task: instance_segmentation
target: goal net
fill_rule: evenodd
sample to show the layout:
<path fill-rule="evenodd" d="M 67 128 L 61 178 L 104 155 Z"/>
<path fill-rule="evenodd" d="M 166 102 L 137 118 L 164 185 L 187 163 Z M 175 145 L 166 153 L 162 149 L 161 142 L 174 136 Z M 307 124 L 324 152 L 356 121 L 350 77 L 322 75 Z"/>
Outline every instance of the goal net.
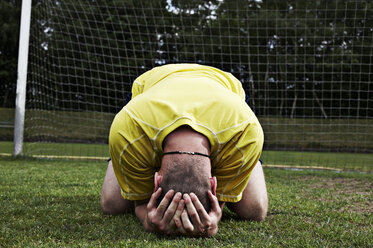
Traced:
<path fill-rule="evenodd" d="M 198 63 L 213 66 L 232 73 L 241 81 L 247 95 L 247 102 L 259 118 L 265 133 L 265 140 L 263 158 L 265 164 L 324 166 L 332 167 L 343 164 L 348 169 L 356 169 L 359 163 L 373 165 L 373 97 L 372 92 L 373 70 L 373 2 L 368 0 L 313 1 L 279 0 L 211 0 L 207 1 L 197 0 L 186 1 L 166 0 L 34 0 L 32 8 L 27 87 L 24 154 L 32 155 L 93 157 L 104 158 L 108 157 L 107 145 L 109 128 L 115 113 L 124 106 L 133 81 L 140 74 L 156 66 L 172 63 Z"/>

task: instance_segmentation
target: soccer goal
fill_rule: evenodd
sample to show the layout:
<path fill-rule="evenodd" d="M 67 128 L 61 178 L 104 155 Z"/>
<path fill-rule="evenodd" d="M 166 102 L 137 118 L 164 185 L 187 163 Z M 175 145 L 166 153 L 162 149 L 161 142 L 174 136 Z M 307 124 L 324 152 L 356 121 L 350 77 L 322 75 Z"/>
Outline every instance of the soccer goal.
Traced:
<path fill-rule="evenodd" d="M 239 0 L 235 1 L 213 0 L 206 1 L 144 0 L 52 0 L 33 0 L 31 11 L 31 20 L 29 42 L 21 40 L 28 49 L 27 78 L 24 127 L 15 129 L 24 138 L 16 142 L 17 154 L 49 156 L 104 158 L 108 156 L 107 142 L 110 125 L 115 113 L 124 106 L 133 81 L 140 74 L 156 66 L 171 63 L 197 63 L 214 66 L 232 73 L 241 81 L 247 95 L 247 102 L 259 118 L 265 133 L 263 160 L 266 165 L 295 165 L 355 169 L 373 170 L 373 97 L 372 93 L 373 69 L 373 2 L 368 0 L 313 1 L 281 0 Z"/>

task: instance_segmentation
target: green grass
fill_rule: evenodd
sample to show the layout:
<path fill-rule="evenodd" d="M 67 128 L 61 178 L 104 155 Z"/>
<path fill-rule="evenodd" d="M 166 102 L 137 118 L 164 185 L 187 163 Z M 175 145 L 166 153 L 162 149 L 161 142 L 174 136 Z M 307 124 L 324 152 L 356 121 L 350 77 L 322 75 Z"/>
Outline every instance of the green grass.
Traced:
<path fill-rule="evenodd" d="M 0 108 L 0 116 L 1 114 L 0 121 L 2 121 L 13 122 L 15 117 L 15 109 L 11 108 Z"/>
<path fill-rule="evenodd" d="M 323 150 L 328 151 L 332 150 L 345 151 L 366 152 L 373 151 L 373 119 L 336 119 L 290 118 L 262 117 L 259 118 L 265 134 L 265 147 L 272 150 Z M 109 129 L 114 116 L 112 113 L 94 112 L 51 111 L 41 110 L 27 110 L 25 120 L 25 139 L 28 141 L 34 141 L 53 140 L 57 142 L 91 143 L 106 143 L 108 138 Z M 0 108 L 0 121 L 13 121 L 14 117 L 14 109 Z M 0 136 L 1 140 L 13 140 L 13 128 L 8 128 L 4 129 L 0 128 Z"/>
<path fill-rule="evenodd" d="M 5 122 L 12 123 L 14 122 L 15 112 L 14 114 L 14 109 L 6 108 L 0 108 L 0 122 Z M 13 128 L 5 127 L 7 128 L 1 127 L 0 128 L 0 140 L 12 140 L 14 130 Z"/>
<path fill-rule="evenodd" d="M 93 158 L 96 157 L 106 159 L 109 157 L 108 145 L 102 144 L 91 144 L 69 143 L 52 143 L 26 142 L 23 147 L 26 154 L 30 156 L 59 156 L 68 158 L 69 157 L 89 157 Z M 4 141 L 0 141 L 0 153 L 8 154 L 12 154 L 13 148 L 13 142 Z"/>
<path fill-rule="evenodd" d="M 373 151 L 373 119 L 300 119 L 278 118 L 260 118 L 265 134 L 265 149 L 262 158 L 266 164 L 276 165 L 326 167 L 347 170 L 355 170 L 369 172 L 373 172 L 373 154 L 366 151 Z M 24 151 L 25 155 L 60 156 L 109 157 L 107 144 L 109 128 L 114 115 L 109 113 L 27 110 L 26 115 L 25 136 Z M 0 121 L 14 121 L 14 109 L 0 108 Z M 0 128 L 0 140 L 13 140 L 13 128 Z M 307 152 L 300 150 L 311 150 L 314 149 L 323 149 L 327 151 L 333 149 L 354 151 L 357 153 Z M 12 153 L 12 142 L 0 142 L 0 153 Z M 39 142 L 44 140 L 54 140 L 54 142 Z M 282 151 L 273 151 L 278 149 Z"/>
<path fill-rule="evenodd" d="M 311 167 L 335 169 L 349 171 L 373 172 L 373 154 L 363 153 L 333 153 L 311 152 L 283 151 L 263 151 L 262 158 L 265 166 L 278 166 L 301 167 Z M 101 144 L 87 144 L 53 143 L 25 143 L 24 145 L 28 155 L 41 156 L 48 156 L 52 157 L 59 156 L 69 158 L 77 157 L 104 160 L 108 158 L 109 156 L 108 146 Z M 13 142 L 0 141 L 0 153 L 11 154 L 13 149 Z"/>
<path fill-rule="evenodd" d="M 265 146 L 283 150 L 315 150 L 313 149 L 329 151 L 330 150 L 365 152 L 373 150 L 373 119 L 324 119 L 302 118 L 259 118 L 261 124 L 263 128 L 265 137 Z"/>
<path fill-rule="evenodd" d="M 313 152 L 308 152 L 286 151 L 263 151 L 262 157 L 261 157 L 265 164 L 270 165 L 282 165 L 287 166 L 325 168 L 341 170 L 350 171 L 373 172 L 373 154 L 365 153 L 349 153 Z"/>
<path fill-rule="evenodd" d="M 328 168 L 342 170 L 352 171 L 373 172 L 373 154 L 341 153 L 324 153 L 308 152 L 286 151 L 263 151 L 262 158 L 265 166 L 279 166 L 302 167 L 307 167 Z M 60 156 L 69 158 L 74 157 L 79 157 L 103 160 L 107 159 L 109 157 L 108 146 L 101 144 L 48 143 L 25 143 L 24 148 L 27 152 L 28 155 L 41 156 Z M 0 153 L 11 154 L 13 147 L 13 142 L 0 142 Z"/>
<path fill-rule="evenodd" d="M 261 223 L 241 221 L 231 212 L 225 208 L 218 234 L 212 238 L 204 239 L 179 237 L 175 238 L 160 236 L 146 232 L 133 214 L 112 217 L 102 215 L 99 206 L 99 199 L 101 187 L 106 168 L 106 162 L 46 160 L 0 157 L 0 204 L 2 212 L 0 216 L 0 247 L 250 247 L 369 247 L 373 238 L 373 178 L 373 174 L 315 171 L 296 171 L 265 168 L 266 178 L 270 201 L 269 214 L 265 221 Z"/>

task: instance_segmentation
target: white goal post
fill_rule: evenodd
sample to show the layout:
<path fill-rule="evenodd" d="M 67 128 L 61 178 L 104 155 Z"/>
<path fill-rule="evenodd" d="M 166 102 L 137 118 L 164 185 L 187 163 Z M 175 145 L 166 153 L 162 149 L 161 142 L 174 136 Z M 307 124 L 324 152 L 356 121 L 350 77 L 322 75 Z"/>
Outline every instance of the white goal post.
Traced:
<path fill-rule="evenodd" d="M 27 6 L 31 6 L 31 1 L 23 1 L 18 80 L 14 154 L 22 154 L 44 156 L 107 157 L 107 138 L 111 122 L 116 112 L 124 106 L 133 81 L 138 75 L 156 66 L 171 63 L 199 63 L 213 66 L 232 73 L 241 81 L 247 96 L 247 102 L 259 118 L 265 133 L 264 153 L 267 163 L 280 164 L 291 160 L 295 163 L 315 165 L 332 165 L 337 163 L 336 156 L 342 156 L 344 162 L 352 164 L 357 160 L 373 165 L 373 98 L 372 94 L 373 66 L 373 1 L 363 0 L 322 1 L 272 0 L 195 0 L 191 1 L 171 0 L 52 0 L 33 0 L 31 18 Z M 23 133 L 23 100 L 26 92 L 25 128 Z M 31 19 L 30 39 L 26 34 Z M 21 90 L 25 88 L 27 67 L 27 92 Z"/>
<path fill-rule="evenodd" d="M 27 70 L 28 60 L 29 36 L 30 32 L 31 10 L 31 0 L 23 0 L 22 3 L 21 22 L 19 44 L 18 67 L 17 80 L 16 103 L 15 115 L 14 130 L 14 143 L 13 156 L 22 155 L 23 145 L 24 123 L 25 113 L 26 91 Z"/>

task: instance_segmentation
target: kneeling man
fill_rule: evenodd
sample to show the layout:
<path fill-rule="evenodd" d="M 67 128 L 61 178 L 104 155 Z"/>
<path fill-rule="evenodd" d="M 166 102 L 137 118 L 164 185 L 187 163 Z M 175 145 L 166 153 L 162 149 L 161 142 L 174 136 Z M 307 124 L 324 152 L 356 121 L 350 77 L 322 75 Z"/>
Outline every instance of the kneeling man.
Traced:
<path fill-rule="evenodd" d="M 240 82 L 233 75 L 212 67 L 195 64 L 171 64 L 154 68 L 138 77 L 132 85 L 132 98 L 115 117 L 110 130 L 109 143 L 111 160 L 106 172 L 101 195 L 101 208 L 105 214 L 119 214 L 134 210 L 146 230 L 166 234 L 180 234 L 192 236 L 211 236 L 216 234 L 224 203 L 242 219 L 261 221 L 267 215 L 268 201 L 264 175 L 259 159 L 262 151 L 263 141 L 263 132 L 258 120 L 245 101 L 245 94 Z"/>

